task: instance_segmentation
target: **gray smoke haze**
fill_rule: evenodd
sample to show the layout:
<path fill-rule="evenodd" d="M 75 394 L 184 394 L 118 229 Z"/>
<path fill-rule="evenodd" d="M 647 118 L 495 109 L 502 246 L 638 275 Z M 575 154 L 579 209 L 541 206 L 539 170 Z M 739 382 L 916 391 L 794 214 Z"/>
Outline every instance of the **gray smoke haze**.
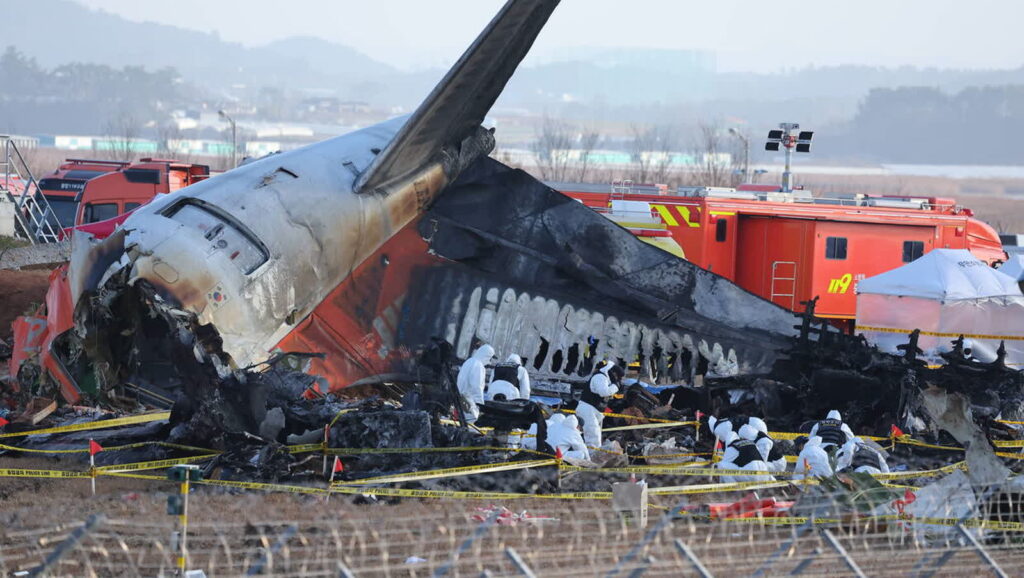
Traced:
<path fill-rule="evenodd" d="M 712 2 L 689 0 L 564 0 L 540 38 L 532 57 L 534 61 L 555 60 L 567 47 L 617 47 L 708 50 L 718 53 L 719 70 L 764 72 L 815 65 L 860 64 L 879 66 L 914 66 L 948 68 L 1016 68 L 1024 62 L 1024 36 L 1018 30 L 1024 18 L 1024 3 L 1005 0 L 823 0 L 788 0 L 780 3 L 749 0 L 717 0 Z M 256 46 L 295 35 L 314 36 L 350 46 L 376 59 L 404 68 L 445 65 L 455 58 L 503 2 L 498 0 L 378 0 L 373 2 L 326 0 L 178 0 L 171 2 L 128 0 L 77 0 L 87 6 L 106 10 L 133 20 L 145 20 L 218 33 L 223 39 Z"/>

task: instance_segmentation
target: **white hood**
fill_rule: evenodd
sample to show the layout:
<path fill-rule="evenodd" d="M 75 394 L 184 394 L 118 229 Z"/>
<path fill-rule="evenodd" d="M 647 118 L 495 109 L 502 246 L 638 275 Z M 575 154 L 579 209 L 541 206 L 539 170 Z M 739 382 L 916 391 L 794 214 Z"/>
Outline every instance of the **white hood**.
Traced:
<path fill-rule="evenodd" d="M 482 362 L 486 364 L 488 362 L 494 357 L 495 351 L 492 346 L 485 344 L 477 349 L 472 355 L 472 359 L 473 358 Z"/>
<path fill-rule="evenodd" d="M 754 440 L 758 434 L 758 430 L 754 427 L 748 424 L 746 424 L 740 427 L 739 433 L 739 437 L 743 439 L 750 440 Z"/>
<path fill-rule="evenodd" d="M 748 417 L 748 424 L 755 428 L 758 431 L 767 435 L 768 433 L 768 429 L 765 421 L 760 418 L 756 417 Z"/>

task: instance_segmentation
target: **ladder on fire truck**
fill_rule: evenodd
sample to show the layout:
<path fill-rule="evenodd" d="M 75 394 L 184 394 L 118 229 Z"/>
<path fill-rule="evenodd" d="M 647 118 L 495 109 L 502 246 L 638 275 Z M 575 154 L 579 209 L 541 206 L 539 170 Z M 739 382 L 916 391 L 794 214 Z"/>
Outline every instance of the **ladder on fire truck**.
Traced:
<path fill-rule="evenodd" d="M 0 159 L 0 198 L 14 204 L 15 232 L 18 237 L 25 239 L 34 244 L 60 241 L 62 231 L 55 213 L 46 198 L 42 193 L 24 158 L 12 137 L 0 134 L 0 145 L 3 149 Z"/>
<path fill-rule="evenodd" d="M 626 179 L 627 180 L 613 181 L 611 185 L 612 191 L 610 199 L 613 200 L 624 200 L 627 195 L 631 195 L 633 192 L 633 186 L 634 184 L 632 180 Z"/>
<path fill-rule="evenodd" d="M 771 278 L 770 301 L 787 308 L 793 311 L 795 304 L 796 287 L 797 275 L 797 263 L 790 261 L 776 261 L 772 263 Z"/>

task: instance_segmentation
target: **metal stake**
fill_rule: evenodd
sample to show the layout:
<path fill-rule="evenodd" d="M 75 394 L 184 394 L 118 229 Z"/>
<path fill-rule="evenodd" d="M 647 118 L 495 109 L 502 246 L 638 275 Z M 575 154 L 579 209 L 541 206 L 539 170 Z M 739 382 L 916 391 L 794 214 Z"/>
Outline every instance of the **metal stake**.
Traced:
<path fill-rule="evenodd" d="M 822 552 L 820 548 L 815 548 L 811 555 L 806 558 L 800 562 L 794 570 L 789 575 L 799 575 L 811 565 L 817 558 Z"/>
<path fill-rule="evenodd" d="M 268 551 L 264 551 L 260 557 L 246 572 L 247 576 L 257 575 L 262 573 L 265 565 L 271 560 L 272 556 L 284 547 L 290 538 L 294 536 L 298 531 L 298 527 L 294 524 L 288 526 L 280 535 L 276 541 Z"/>
<path fill-rule="evenodd" d="M 92 514 L 83 526 L 75 530 L 50 553 L 39 566 L 32 569 L 28 572 L 28 576 L 33 577 L 45 575 L 49 569 L 59 562 L 64 556 L 71 552 L 88 533 L 105 520 L 104 514 Z"/>
<path fill-rule="evenodd" d="M 507 547 L 505 550 L 505 554 L 525 578 L 536 578 L 536 576 L 530 567 L 525 563 L 517 552 L 512 547 Z"/>
<path fill-rule="evenodd" d="M 674 517 L 674 513 L 680 511 L 688 503 L 688 499 L 684 498 L 674 507 L 665 513 L 657 524 L 647 532 L 645 536 L 621 559 L 613 569 L 608 572 L 605 578 L 610 578 L 617 575 L 625 565 L 631 562 L 666 526 L 670 524 Z"/>
<path fill-rule="evenodd" d="M 803 525 L 794 530 L 794 537 L 780 545 L 780 547 L 768 557 L 762 565 L 752 576 L 757 577 L 764 576 L 769 568 L 773 565 L 775 560 L 784 552 L 790 549 L 803 534 L 811 529 L 814 517 L 812 515 Z"/>
<path fill-rule="evenodd" d="M 849 568 L 858 578 L 866 578 L 866 576 L 860 569 L 856 563 L 834 536 L 827 528 L 822 528 L 820 532 L 832 548 L 842 557 Z"/>
<path fill-rule="evenodd" d="M 629 578 L 640 578 L 649 568 L 653 564 L 654 560 L 652 557 L 649 556 L 645 558 L 645 564 L 635 569 L 629 574 Z"/>
<path fill-rule="evenodd" d="M 679 539 L 675 539 L 674 543 L 676 547 L 693 565 L 696 571 L 701 578 L 713 578 L 713 574 L 709 572 L 702 562 L 690 548 L 683 542 Z"/>
<path fill-rule="evenodd" d="M 348 566 L 342 561 L 338 560 L 336 564 L 338 571 L 338 578 L 355 578 L 354 574 Z"/>
<path fill-rule="evenodd" d="M 1000 578 L 1007 578 L 1007 575 L 990 555 L 988 552 L 963 525 L 961 522 L 955 526 L 958 531 L 973 547 L 981 559 L 991 567 L 994 574 Z"/>
<path fill-rule="evenodd" d="M 499 509 L 495 509 L 488 517 L 452 554 L 448 561 L 443 565 L 435 570 L 433 577 L 443 576 L 447 574 L 455 564 L 460 556 L 468 550 L 476 540 L 483 536 L 497 520 L 501 512 Z"/>

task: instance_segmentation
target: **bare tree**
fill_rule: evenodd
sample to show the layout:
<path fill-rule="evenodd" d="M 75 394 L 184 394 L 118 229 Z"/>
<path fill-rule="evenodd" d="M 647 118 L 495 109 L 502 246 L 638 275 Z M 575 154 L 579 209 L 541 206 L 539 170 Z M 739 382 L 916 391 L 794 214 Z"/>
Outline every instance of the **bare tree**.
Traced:
<path fill-rule="evenodd" d="M 182 154 L 175 151 L 172 145 L 176 141 L 181 139 L 182 133 L 177 123 L 172 120 L 159 125 L 157 128 L 157 138 L 159 151 L 162 155 L 175 158 L 184 162 L 191 162 L 190 158 L 183 158 Z M 184 155 L 184 157 L 189 157 L 192 155 Z"/>
<path fill-rule="evenodd" d="M 675 132 L 672 126 L 664 125 L 641 127 L 634 125 L 631 129 L 633 136 L 630 152 L 633 160 L 634 170 L 634 177 L 637 182 L 644 183 L 654 182 L 663 184 L 668 182 L 674 169 L 673 164 L 676 141 Z"/>
<path fill-rule="evenodd" d="M 110 139 L 111 146 L 110 151 L 116 160 L 129 161 L 134 161 L 137 155 L 135 151 L 136 143 L 141 131 L 141 125 L 134 116 L 127 112 L 122 112 L 107 122 L 104 127 L 104 131 Z"/>
<path fill-rule="evenodd" d="M 732 180 L 731 155 L 724 148 L 720 128 L 715 124 L 702 123 L 698 126 L 698 130 L 693 149 L 694 169 L 690 174 L 691 184 L 702 186 L 731 186 Z"/>
<path fill-rule="evenodd" d="M 746 132 L 739 128 L 730 128 L 728 131 L 730 138 L 731 147 L 728 147 L 731 155 L 731 161 L 730 166 L 731 170 L 730 181 L 730 186 L 737 186 L 745 181 L 750 173 L 750 141 L 749 136 Z"/>
<path fill-rule="evenodd" d="M 545 116 L 536 139 L 532 144 L 532 149 L 536 157 L 538 170 L 542 180 L 555 181 L 567 181 L 572 143 L 572 127 L 565 123 Z"/>
<path fill-rule="evenodd" d="M 597 145 L 600 140 L 600 133 L 592 129 L 584 129 L 580 135 L 577 149 L 579 153 L 580 157 L 575 166 L 575 170 L 573 174 L 575 182 L 586 182 L 589 171 L 594 168 L 591 161 L 592 154 Z"/>

